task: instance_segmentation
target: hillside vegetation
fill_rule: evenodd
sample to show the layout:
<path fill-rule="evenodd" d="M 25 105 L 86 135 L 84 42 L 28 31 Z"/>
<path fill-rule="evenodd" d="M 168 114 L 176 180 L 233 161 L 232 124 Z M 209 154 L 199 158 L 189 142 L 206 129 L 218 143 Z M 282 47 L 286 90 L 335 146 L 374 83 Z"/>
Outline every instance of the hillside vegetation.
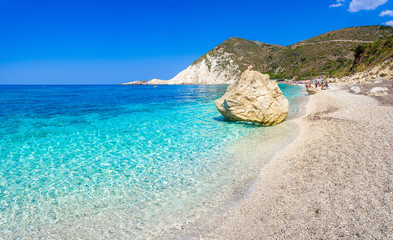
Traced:
<path fill-rule="evenodd" d="M 371 26 L 351 27 L 333 31 L 326 33 L 298 43 L 296 44 L 309 43 L 337 40 L 352 40 L 371 41 L 375 41 L 379 38 L 382 38 L 392 33 L 392 27 L 386 26 L 377 25 L 375 26 Z"/>
<path fill-rule="evenodd" d="M 253 65 L 255 69 L 262 71 L 262 72 L 269 68 L 270 62 L 274 59 L 278 57 L 281 50 L 286 47 L 279 45 L 268 44 L 256 41 L 252 41 L 236 37 L 232 37 L 222 43 L 194 62 L 193 64 L 197 64 L 204 59 L 208 61 L 207 56 L 216 57 L 224 53 L 230 55 L 233 62 L 238 65 L 241 71 L 246 70 L 249 65 Z M 225 68 L 225 65 L 221 66 Z"/>
<path fill-rule="evenodd" d="M 359 46 L 354 50 L 355 54 L 355 59 L 351 68 L 352 73 L 353 72 L 363 71 L 373 67 L 383 62 L 388 59 L 393 57 L 393 34 L 391 36 L 384 38 L 369 44 Z"/>
<path fill-rule="evenodd" d="M 352 27 L 329 32 L 289 46 L 283 46 L 264 43 L 234 37 L 227 40 L 213 49 L 193 63 L 194 65 L 204 59 L 209 63 L 207 56 L 216 56 L 224 53 L 231 57 L 226 61 L 231 61 L 238 65 L 241 72 L 245 70 L 249 65 L 253 65 L 253 69 L 269 74 L 271 78 L 291 78 L 295 76 L 299 78 L 305 78 L 320 75 L 329 75 L 339 77 L 349 74 L 355 59 L 355 49 L 358 55 L 361 53 L 367 54 L 379 48 L 371 44 L 376 41 L 384 39 L 393 34 L 393 28 L 386 26 L 363 26 L 361 27 Z M 225 62 L 222 62 L 222 68 L 226 67 Z M 356 69 L 361 68 L 359 64 Z M 371 62 L 371 60 L 363 60 Z"/>

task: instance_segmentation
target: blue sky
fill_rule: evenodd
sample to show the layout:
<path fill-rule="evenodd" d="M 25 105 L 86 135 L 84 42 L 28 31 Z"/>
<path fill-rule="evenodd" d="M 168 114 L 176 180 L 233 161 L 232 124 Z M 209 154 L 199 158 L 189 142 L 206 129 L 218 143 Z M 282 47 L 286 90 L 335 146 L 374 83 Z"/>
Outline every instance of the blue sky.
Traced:
<path fill-rule="evenodd" d="M 352 26 L 387 24 L 393 24 L 393 4 L 393 0 L 288 0 L 208 1 L 167 1 L 69 0 L 32 0 L 28 1 L 10 0 L 0 0 L 0 84 L 111 84 L 139 80 L 148 80 L 152 78 L 169 79 L 185 68 L 200 56 L 227 39 L 234 36 L 274 44 L 289 45 L 329 31 Z"/>

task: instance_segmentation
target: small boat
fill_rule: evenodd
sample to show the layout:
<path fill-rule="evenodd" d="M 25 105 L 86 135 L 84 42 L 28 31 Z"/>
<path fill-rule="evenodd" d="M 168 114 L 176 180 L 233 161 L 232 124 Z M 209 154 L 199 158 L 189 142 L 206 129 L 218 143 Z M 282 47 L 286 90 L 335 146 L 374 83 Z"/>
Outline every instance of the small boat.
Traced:
<path fill-rule="evenodd" d="M 320 90 L 321 89 L 313 88 L 308 88 L 307 91 L 307 93 L 311 95 L 314 94 L 318 93 Z"/>
<path fill-rule="evenodd" d="M 154 87 L 157 87 L 157 85 L 154 85 Z"/>

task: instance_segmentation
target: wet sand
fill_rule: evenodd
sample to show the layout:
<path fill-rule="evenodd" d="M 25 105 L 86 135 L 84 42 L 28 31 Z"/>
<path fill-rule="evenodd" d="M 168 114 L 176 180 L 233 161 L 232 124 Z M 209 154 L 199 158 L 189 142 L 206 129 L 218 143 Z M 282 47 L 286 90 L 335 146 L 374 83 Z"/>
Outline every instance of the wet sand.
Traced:
<path fill-rule="evenodd" d="M 294 121 L 301 126 L 300 134 L 293 143 L 277 154 L 264 168 L 254 190 L 248 198 L 229 210 L 227 214 L 214 221 L 203 234 L 192 237 L 200 239 L 355 239 L 393 239 L 393 91 L 390 87 L 389 95 L 375 98 L 359 94 L 353 94 L 334 86 L 330 90 L 311 96 L 304 116 Z"/>

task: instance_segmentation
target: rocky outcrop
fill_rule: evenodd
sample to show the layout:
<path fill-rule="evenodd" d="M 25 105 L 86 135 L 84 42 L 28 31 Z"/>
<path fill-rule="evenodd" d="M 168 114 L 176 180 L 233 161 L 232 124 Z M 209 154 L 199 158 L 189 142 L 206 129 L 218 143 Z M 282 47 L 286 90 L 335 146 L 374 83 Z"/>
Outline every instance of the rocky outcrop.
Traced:
<path fill-rule="evenodd" d="M 136 81 L 125 83 L 119 84 L 122 85 L 146 85 L 147 83 L 147 82 L 143 80 L 144 81 Z"/>
<path fill-rule="evenodd" d="M 393 79 L 393 59 L 388 59 L 384 61 L 384 62 L 362 72 L 358 72 L 350 76 L 347 76 L 340 79 L 340 82 L 344 83 L 355 84 L 363 83 L 367 83 L 375 81 L 383 82 L 385 80 L 389 80 Z"/>
<path fill-rule="evenodd" d="M 288 114 L 289 106 L 288 100 L 282 95 L 282 92 L 275 81 L 271 81 L 268 75 L 255 71 L 247 70 L 241 74 L 240 79 L 227 88 L 226 94 L 222 97 L 214 102 L 219 112 L 225 117 L 230 120 L 237 121 L 245 121 L 259 123 L 266 126 L 272 126 L 280 123 L 285 120 Z"/>
<path fill-rule="evenodd" d="M 217 50 L 209 53 L 199 59 L 184 70 L 178 74 L 173 78 L 169 80 L 165 80 L 153 79 L 146 84 L 153 85 L 166 84 L 175 85 L 188 84 L 186 85 L 199 84 L 230 84 L 240 77 L 240 70 L 238 65 L 234 64 L 231 54 L 227 53 L 222 49 Z"/>
<path fill-rule="evenodd" d="M 148 81 L 147 84 L 150 85 L 156 85 L 171 84 L 167 82 L 169 81 L 168 80 L 152 79 Z"/>

